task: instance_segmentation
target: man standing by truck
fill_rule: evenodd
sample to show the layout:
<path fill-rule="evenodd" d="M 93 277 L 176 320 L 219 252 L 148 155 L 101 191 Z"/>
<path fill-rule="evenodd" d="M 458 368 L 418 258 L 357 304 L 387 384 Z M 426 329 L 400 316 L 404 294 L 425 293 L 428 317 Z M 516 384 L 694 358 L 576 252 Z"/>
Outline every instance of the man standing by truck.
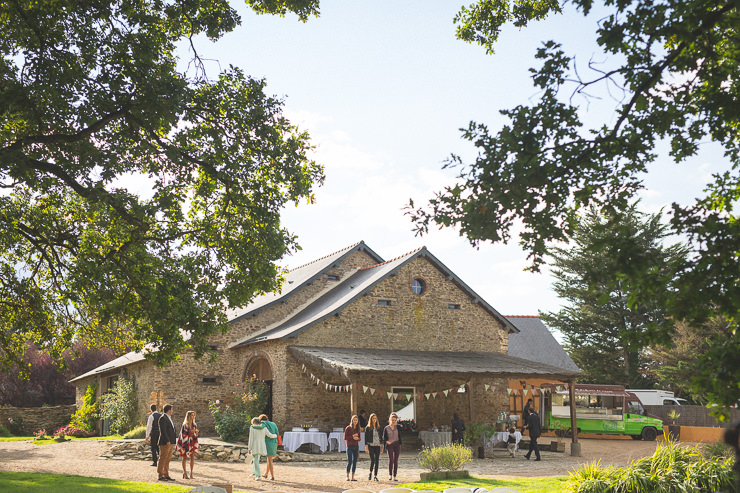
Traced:
<path fill-rule="evenodd" d="M 541 435 L 540 415 L 533 409 L 526 419 L 526 427 L 529 431 L 530 443 L 528 452 L 524 457 L 529 460 L 533 450 L 536 456 L 536 462 L 541 460 L 540 452 L 538 447 L 537 440 Z"/>

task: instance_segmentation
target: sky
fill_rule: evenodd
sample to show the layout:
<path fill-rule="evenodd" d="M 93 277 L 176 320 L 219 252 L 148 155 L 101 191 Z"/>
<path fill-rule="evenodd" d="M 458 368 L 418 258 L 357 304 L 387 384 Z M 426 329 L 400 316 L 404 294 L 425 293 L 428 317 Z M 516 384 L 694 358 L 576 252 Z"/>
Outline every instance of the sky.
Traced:
<path fill-rule="evenodd" d="M 238 2 L 231 3 L 242 14 L 242 25 L 216 43 L 198 40 L 199 55 L 207 60 L 208 75 L 214 77 L 220 69 L 235 65 L 254 78 L 266 78 L 267 92 L 284 98 L 286 117 L 310 134 L 316 148 L 312 158 L 325 166 L 326 183 L 315 191 L 315 204 L 288 207 L 283 214 L 283 226 L 298 237 L 302 250 L 286 258 L 283 265 L 293 268 L 363 240 L 386 261 L 424 245 L 484 299 L 503 315 L 536 315 L 541 311 L 557 311 L 563 303 L 550 288 L 553 281 L 547 268 L 536 274 L 524 270 L 529 264 L 516 239 L 507 245 L 484 244 L 475 249 L 453 229 L 435 230 L 419 238 L 403 209 L 412 198 L 417 206 L 454 181 L 455 171 L 441 169 L 446 158 L 454 152 L 469 161 L 476 155 L 472 145 L 461 139 L 461 129 L 472 120 L 487 124 L 493 132 L 506 121 L 498 111 L 532 101 L 538 96 L 527 69 L 537 65 L 534 55 L 543 40 L 558 39 L 585 71 L 588 60 L 600 64 L 607 61 L 594 42 L 596 23 L 606 13 L 596 12 L 587 18 L 572 10 L 522 29 L 506 28 L 493 55 L 486 55 L 484 48 L 456 40 L 453 19 L 461 4 L 442 1 L 321 1 L 321 16 L 302 23 L 294 16 L 278 17 L 254 15 Z M 646 178 L 646 191 L 641 195 L 643 211 L 655 212 L 675 201 L 685 204 L 696 198 L 712 172 L 722 167 L 721 155 L 708 144 L 699 157 L 678 165 L 662 157 Z M 606 92 L 601 99 L 577 100 L 582 106 L 582 117 L 586 122 L 611 121 L 615 102 Z"/>

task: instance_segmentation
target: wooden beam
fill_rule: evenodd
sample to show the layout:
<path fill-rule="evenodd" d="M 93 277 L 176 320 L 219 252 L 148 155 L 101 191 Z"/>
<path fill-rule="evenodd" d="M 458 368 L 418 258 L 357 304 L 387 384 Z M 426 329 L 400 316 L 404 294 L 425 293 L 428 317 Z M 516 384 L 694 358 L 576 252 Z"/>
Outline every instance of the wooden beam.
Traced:
<path fill-rule="evenodd" d="M 578 434 L 576 413 L 575 398 L 575 379 L 568 379 L 569 388 L 570 408 L 571 421 L 572 439 L 572 443 L 578 443 Z"/>

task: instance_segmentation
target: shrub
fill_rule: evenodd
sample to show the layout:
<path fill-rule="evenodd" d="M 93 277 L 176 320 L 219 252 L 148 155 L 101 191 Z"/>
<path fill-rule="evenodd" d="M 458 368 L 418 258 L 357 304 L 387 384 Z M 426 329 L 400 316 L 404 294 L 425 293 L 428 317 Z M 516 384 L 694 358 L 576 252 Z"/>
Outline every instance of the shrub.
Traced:
<path fill-rule="evenodd" d="M 705 443 L 701 449 L 702 453 L 705 458 L 719 458 L 723 459 L 725 458 L 732 457 L 734 453 L 734 449 L 726 443 L 721 442 Z"/>
<path fill-rule="evenodd" d="M 48 439 L 50 438 L 47 433 L 46 429 L 41 429 L 33 433 L 34 437 L 34 440 L 43 440 Z"/>
<path fill-rule="evenodd" d="M 244 385 L 237 385 L 237 389 L 232 392 L 233 400 L 233 405 L 224 404 L 223 409 L 221 400 L 209 401 L 209 409 L 214 420 L 216 431 L 222 440 L 231 442 L 238 441 L 248 436 L 251 418 L 264 412 L 269 398 L 269 388 L 265 383 L 253 375 Z"/>
<path fill-rule="evenodd" d="M 140 424 L 134 428 L 123 435 L 123 439 L 144 439 L 146 436 L 146 426 Z"/>
<path fill-rule="evenodd" d="M 8 425 L 7 427 L 11 434 L 18 436 L 24 436 L 25 432 L 24 425 L 22 417 L 9 417 L 7 421 Z"/>
<path fill-rule="evenodd" d="M 81 407 L 71 416 L 71 420 L 69 426 L 83 430 L 89 433 L 94 433 L 96 423 L 100 416 L 99 404 L 96 401 L 97 383 L 91 383 L 87 388 L 81 399 Z"/>
<path fill-rule="evenodd" d="M 93 434 L 81 429 L 74 427 L 68 424 L 67 426 L 59 428 L 55 434 L 55 435 L 59 434 L 62 436 L 68 436 L 80 438 L 88 437 L 93 435 Z"/>
<path fill-rule="evenodd" d="M 732 458 L 704 458 L 696 447 L 690 448 L 670 441 L 663 445 L 659 444 L 653 456 L 637 460 L 625 468 L 600 468 L 598 463 L 581 467 L 572 472 L 565 486 L 565 491 L 576 493 L 598 492 L 603 493 L 635 493 L 647 491 L 663 491 L 667 492 L 692 491 L 735 491 Z"/>
<path fill-rule="evenodd" d="M 238 441 L 248 436 L 250 424 L 251 416 L 241 412 L 227 405 L 222 410 L 219 399 L 214 402 L 209 400 L 209 409 L 214 420 L 215 424 L 215 429 L 223 441 L 233 442 Z"/>
<path fill-rule="evenodd" d="M 465 442 L 468 446 L 477 447 L 482 446 L 487 440 L 491 438 L 496 431 L 495 427 L 484 422 L 480 421 L 475 421 L 468 424 L 464 433 L 464 438 Z"/>
<path fill-rule="evenodd" d="M 10 437 L 11 435 L 10 431 L 4 426 L 2 425 L 0 425 L 0 437 Z"/>
<path fill-rule="evenodd" d="M 124 434 L 133 428 L 137 421 L 137 411 L 138 409 L 135 382 L 131 379 L 122 377 L 117 380 L 115 385 L 110 392 L 104 395 L 100 407 L 100 414 L 102 418 L 110 420 L 110 429 L 116 434 Z"/>
<path fill-rule="evenodd" d="M 420 466 L 433 472 L 444 470 L 458 470 L 464 465 L 472 460 L 472 452 L 469 448 L 459 444 L 451 444 L 442 446 L 430 448 L 423 448 L 419 453 L 417 460 Z"/>

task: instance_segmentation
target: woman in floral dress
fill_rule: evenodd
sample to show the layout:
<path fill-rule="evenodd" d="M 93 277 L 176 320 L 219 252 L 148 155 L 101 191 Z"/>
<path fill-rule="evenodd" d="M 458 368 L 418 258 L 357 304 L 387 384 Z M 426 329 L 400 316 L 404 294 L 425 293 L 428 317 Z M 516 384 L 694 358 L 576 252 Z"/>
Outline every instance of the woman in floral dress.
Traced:
<path fill-rule="evenodd" d="M 188 411 L 183 422 L 177 441 L 176 449 L 182 458 L 183 479 L 193 479 L 193 471 L 195 454 L 199 448 L 198 439 L 198 430 L 195 421 L 196 411 Z M 190 458 L 190 475 L 188 476 L 186 468 L 186 463 L 188 458 Z"/>

